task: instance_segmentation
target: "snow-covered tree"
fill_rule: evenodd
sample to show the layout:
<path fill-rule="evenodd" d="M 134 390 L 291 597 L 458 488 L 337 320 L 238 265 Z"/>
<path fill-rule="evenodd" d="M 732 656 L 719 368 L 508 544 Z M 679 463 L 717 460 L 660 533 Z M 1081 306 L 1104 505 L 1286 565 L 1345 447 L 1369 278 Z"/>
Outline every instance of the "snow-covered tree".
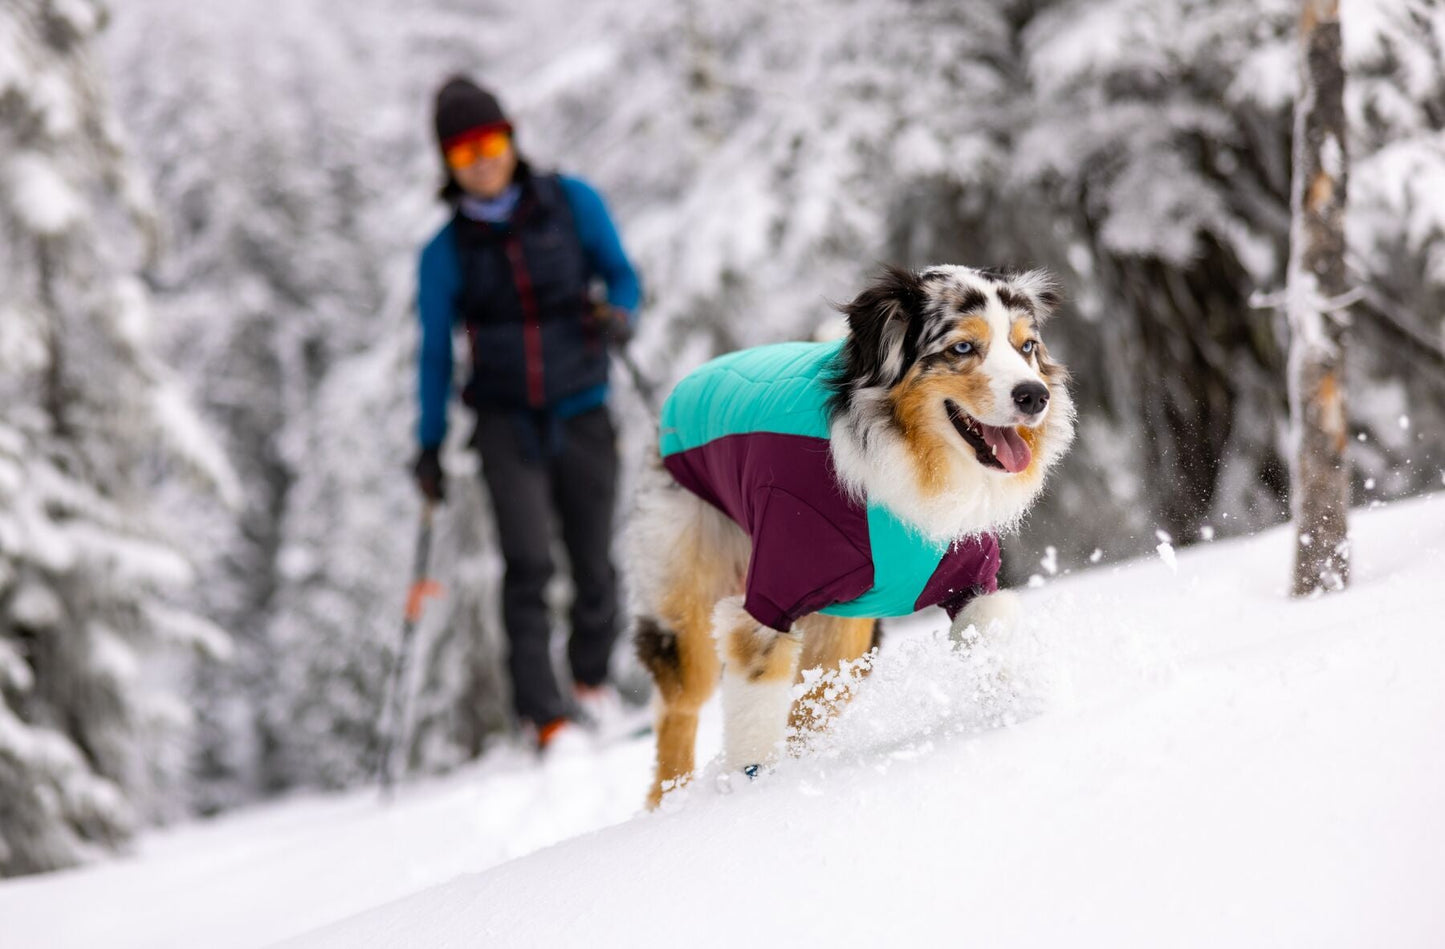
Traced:
<path fill-rule="evenodd" d="M 1354 497 L 1387 498 L 1441 486 L 1445 474 L 1445 266 L 1445 116 L 1439 106 L 1445 96 L 1445 3 L 1410 0 L 1344 0 L 1341 11 L 1346 73 L 1345 110 L 1351 173 L 1346 235 L 1353 298 L 1350 357 L 1347 367 L 1352 442 L 1350 452 Z"/>
<path fill-rule="evenodd" d="M 247 489 L 240 515 L 190 502 L 183 515 L 205 557 L 202 607 L 236 633 L 237 661 L 207 670 L 194 689 L 201 728 L 195 806 L 211 811 L 294 784 L 340 786 L 372 774 L 386 662 L 400 622 L 418 500 L 407 470 L 413 448 L 415 321 L 410 311 L 415 249 L 443 214 L 435 195 L 440 169 L 428 127 L 431 91 L 451 47 L 474 49 L 468 30 L 447 41 L 433 34 L 455 14 L 380 0 L 358 5 L 343 19 L 326 3 L 196 5 L 182 0 L 139 0 L 118 11 L 109 45 L 122 104 L 135 128 L 171 241 L 153 273 L 157 309 L 166 317 L 165 352 L 196 384 L 203 410 L 235 455 Z M 431 683 L 418 706 L 419 762 L 438 768 L 474 752 L 506 699 L 495 683 L 495 630 L 482 622 L 492 587 L 452 581 L 484 555 L 485 516 L 453 530 L 452 522 L 478 517 L 479 501 L 459 482 L 454 503 L 439 515 L 438 572 L 452 596 L 429 612 L 419 673 Z"/>
<path fill-rule="evenodd" d="M 633 355 L 661 387 L 717 351 L 814 333 L 879 262 L 1045 265 L 1064 276 L 1070 304 L 1049 329 L 1050 344 L 1074 370 L 1082 414 L 1078 446 L 1005 559 L 1016 579 L 1052 544 L 1065 568 L 1101 547 L 1110 558 L 1153 548 L 1156 527 L 1181 540 L 1257 527 L 1287 516 L 1286 325 L 1250 298 L 1283 285 L 1288 249 L 1295 0 L 820 0 L 602 4 L 541 0 L 522 5 L 360 0 L 341 18 L 322 0 L 198 4 L 180 0 L 128 0 L 109 34 L 113 75 L 172 240 L 151 277 L 161 348 L 201 396 L 204 413 L 238 461 L 246 487 L 242 515 L 166 496 L 203 554 L 201 608 L 238 632 L 237 659 L 197 683 L 205 780 L 195 804 L 215 809 L 291 783 L 344 784 L 369 774 L 386 655 L 397 634 L 418 504 L 405 469 L 412 449 L 414 323 L 409 308 L 416 249 L 445 214 L 433 197 L 440 169 L 429 126 L 431 93 L 445 75 L 463 70 L 496 89 L 517 122 L 520 149 L 537 164 L 586 175 L 606 194 L 650 292 Z M 1437 483 L 1445 457 L 1445 379 L 1439 318 L 1445 299 L 1440 113 L 1442 5 L 1436 0 L 1343 0 L 1352 185 L 1348 240 L 1360 300 L 1350 372 L 1356 499 L 1399 496 Z M 501 716 L 493 556 L 459 413 L 447 459 L 454 491 L 438 518 L 437 570 L 450 596 L 430 609 L 421 634 L 418 767 L 444 767 L 471 752 Z M 648 417 L 622 375 L 614 399 L 633 466 L 648 452 Z"/>
<path fill-rule="evenodd" d="M 186 663 L 185 645 L 223 654 L 229 641 L 215 626 L 175 606 L 170 596 L 191 580 L 190 566 L 170 543 L 161 514 L 148 503 L 145 490 L 159 471 L 177 464 L 225 492 L 235 489 L 230 470 L 189 409 L 181 387 L 152 354 L 146 293 L 134 273 L 154 236 L 145 190 L 127 159 L 91 51 L 105 11 L 90 0 L 15 0 L 0 11 L 0 340 L 0 876 L 54 868 L 124 840 L 137 822 L 178 814 L 177 783 L 182 775 L 188 710 L 172 690 Z"/>
<path fill-rule="evenodd" d="M 138 135 L 140 156 L 151 171 L 169 245 L 152 271 L 155 305 L 165 319 L 161 342 L 169 359 L 194 381 L 206 419 L 224 438 L 246 488 L 238 513 L 204 504 L 177 502 L 178 511 L 203 558 L 199 605 L 235 633 L 236 661 L 204 670 L 192 689 L 199 719 L 194 806 L 204 811 L 221 809 L 296 780 L 272 761 L 294 732 L 284 723 L 291 706 L 276 693 L 311 653 L 279 648 L 272 636 L 276 602 L 289 582 L 280 565 L 295 484 L 337 463 L 330 456 L 310 454 L 302 433 L 335 424 L 313 412 L 316 394 L 335 361 L 359 350 L 381 326 L 381 266 L 362 223 L 379 208 L 366 168 L 382 168 L 356 119 L 363 69 L 346 58 L 345 21 L 320 24 L 306 5 L 285 5 L 261 15 L 252 5 L 129 4 L 117 13 L 110 41 L 119 99 Z"/>

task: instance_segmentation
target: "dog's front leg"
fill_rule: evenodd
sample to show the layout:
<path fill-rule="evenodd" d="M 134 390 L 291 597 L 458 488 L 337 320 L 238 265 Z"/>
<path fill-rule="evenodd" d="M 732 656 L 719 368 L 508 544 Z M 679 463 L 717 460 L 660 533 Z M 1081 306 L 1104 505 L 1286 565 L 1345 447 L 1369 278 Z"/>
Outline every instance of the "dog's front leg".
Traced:
<path fill-rule="evenodd" d="M 724 764 L 730 770 L 746 770 L 772 761 L 785 735 L 793 687 L 803 638 L 798 630 L 782 633 L 760 624 L 742 608 L 742 597 L 730 597 L 719 602 L 714 612 L 714 630 L 723 664 L 721 697 L 724 717 Z"/>
<path fill-rule="evenodd" d="M 950 637 L 957 646 L 972 646 L 992 628 L 1006 633 L 1017 625 L 1023 613 L 1021 600 L 1013 590 L 1000 590 L 993 593 L 975 597 L 955 616 L 950 629 Z"/>

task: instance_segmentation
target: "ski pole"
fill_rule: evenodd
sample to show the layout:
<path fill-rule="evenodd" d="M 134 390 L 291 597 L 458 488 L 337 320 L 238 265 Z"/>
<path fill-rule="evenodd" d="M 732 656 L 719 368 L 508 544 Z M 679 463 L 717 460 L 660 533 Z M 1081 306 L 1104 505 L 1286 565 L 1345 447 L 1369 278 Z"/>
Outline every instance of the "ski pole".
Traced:
<path fill-rule="evenodd" d="M 656 394 L 656 388 L 637 364 L 628 347 L 634 337 L 631 328 L 625 323 L 618 324 L 608 315 L 611 308 L 605 300 L 597 300 L 593 302 L 595 320 L 610 324 L 611 350 L 622 363 L 628 374 L 633 387 L 638 394 L 655 422 L 660 415 Z"/>
<path fill-rule="evenodd" d="M 660 414 L 656 397 L 656 390 L 654 385 L 643 373 L 634 360 L 629 350 L 622 346 L 618 346 L 615 351 L 629 374 L 633 386 L 642 400 L 655 421 Z"/>
<path fill-rule="evenodd" d="M 383 797 L 387 797 L 398 776 L 398 750 L 406 748 L 403 733 L 408 710 L 405 679 L 417 627 L 424 611 L 426 598 L 441 594 L 441 586 L 427 576 L 432 533 L 433 502 L 428 498 L 423 505 L 414 555 L 411 585 L 408 589 L 399 645 L 394 655 L 384 699 L 382 718 L 382 745 L 379 776 Z"/>

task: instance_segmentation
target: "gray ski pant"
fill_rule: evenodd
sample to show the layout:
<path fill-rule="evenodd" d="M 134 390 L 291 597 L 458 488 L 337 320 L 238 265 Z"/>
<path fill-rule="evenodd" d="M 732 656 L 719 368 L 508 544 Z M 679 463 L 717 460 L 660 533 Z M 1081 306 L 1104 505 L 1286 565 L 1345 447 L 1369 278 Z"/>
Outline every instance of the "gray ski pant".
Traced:
<path fill-rule="evenodd" d="M 479 410 L 473 442 L 480 454 L 483 480 L 491 502 L 505 566 L 503 585 L 503 617 L 509 645 L 508 661 L 515 709 L 520 719 L 540 725 L 568 714 L 572 706 L 563 696 L 550 658 L 551 623 L 544 593 L 554 574 L 553 541 L 559 534 L 566 553 L 574 589 L 567 652 L 573 683 L 592 686 L 606 682 L 610 655 L 617 636 L 617 576 L 611 557 L 618 465 L 615 429 L 606 406 L 566 419 L 488 408 Z"/>

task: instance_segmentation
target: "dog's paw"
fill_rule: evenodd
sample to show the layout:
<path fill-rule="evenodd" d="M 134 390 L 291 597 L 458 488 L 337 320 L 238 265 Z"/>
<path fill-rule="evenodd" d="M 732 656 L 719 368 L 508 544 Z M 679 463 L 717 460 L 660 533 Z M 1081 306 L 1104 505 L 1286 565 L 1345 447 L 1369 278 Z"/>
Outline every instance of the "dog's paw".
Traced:
<path fill-rule="evenodd" d="M 1022 604 L 1018 595 L 1010 590 L 1001 590 L 994 593 L 977 597 L 968 603 L 953 621 L 950 630 L 950 638 L 956 646 L 971 646 L 982 636 L 994 631 L 1008 632 L 1016 628 L 1022 615 Z"/>

